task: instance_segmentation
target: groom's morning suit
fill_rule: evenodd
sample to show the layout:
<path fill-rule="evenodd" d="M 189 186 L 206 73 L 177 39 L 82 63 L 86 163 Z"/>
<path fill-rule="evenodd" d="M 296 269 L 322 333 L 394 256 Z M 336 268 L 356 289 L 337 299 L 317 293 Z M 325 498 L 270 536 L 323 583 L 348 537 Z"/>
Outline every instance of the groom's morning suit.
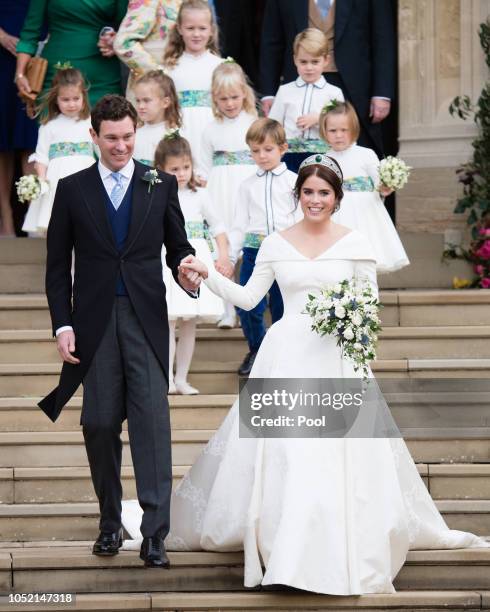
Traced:
<path fill-rule="evenodd" d="M 131 160 L 116 176 L 100 163 L 61 180 L 58 185 L 47 237 L 47 260 L 46 289 L 54 332 L 66 326 L 73 326 L 79 365 L 63 363 L 59 386 L 39 403 L 53 422 L 83 380 L 84 394 L 81 422 L 95 490 L 99 499 L 101 515 L 100 528 L 102 532 L 115 532 L 120 528 L 121 502 L 120 470 L 122 447 L 120 435 L 123 420 L 127 418 L 129 435 L 139 501 L 144 511 L 141 529 L 143 536 L 150 537 L 159 532 L 164 538 L 169 528 L 169 512 L 172 474 L 168 401 L 168 323 L 162 274 L 161 249 L 164 242 L 167 252 L 167 263 L 176 278 L 178 265 L 184 257 L 195 252 L 187 241 L 184 221 L 178 200 L 176 177 L 158 172 L 160 182 L 152 184 L 143 178 L 149 168 Z M 74 250 L 75 272 L 72 303 L 71 261 Z"/>
<path fill-rule="evenodd" d="M 323 0 L 268 0 L 264 16 L 261 45 L 260 82 L 261 93 L 265 96 L 275 96 L 282 76 L 286 84 L 297 79 L 297 71 L 293 59 L 293 45 L 295 36 L 308 27 L 314 27 L 324 31 L 333 50 L 325 76 L 329 83 L 341 87 L 346 98 L 351 101 L 357 112 L 363 128 L 360 144 L 374 148 L 379 156 L 383 149 L 380 125 L 372 123 L 369 116 L 371 97 L 394 99 L 395 91 L 395 77 L 396 47 L 391 0 L 338 0 L 327 2 Z M 325 15 L 321 15 L 320 9 L 324 4 L 329 10 Z"/>

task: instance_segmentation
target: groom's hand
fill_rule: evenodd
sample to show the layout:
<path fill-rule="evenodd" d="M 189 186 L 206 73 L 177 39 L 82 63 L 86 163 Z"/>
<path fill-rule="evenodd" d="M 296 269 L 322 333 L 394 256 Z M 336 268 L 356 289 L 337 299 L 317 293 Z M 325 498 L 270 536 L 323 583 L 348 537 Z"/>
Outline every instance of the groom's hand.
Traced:
<path fill-rule="evenodd" d="M 70 363 L 75 365 L 80 363 L 80 360 L 72 355 L 75 350 L 75 335 L 72 330 L 68 330 L 60 333 L 57 337 L 57 348 L 60 355 L 64 362 Z"/>
<path fill-rule="evenodd" d="M 194 255 L 189 255 L 181 260 L 178 272 L 178 277 L 179 283 L 184 289 L 188 291 L 193 292 L 197 291 L 200 286 L 202 279 L 199 273 L 192 270 L 182 268 L 182 264 L 192 263 L 195 259 Z"/>

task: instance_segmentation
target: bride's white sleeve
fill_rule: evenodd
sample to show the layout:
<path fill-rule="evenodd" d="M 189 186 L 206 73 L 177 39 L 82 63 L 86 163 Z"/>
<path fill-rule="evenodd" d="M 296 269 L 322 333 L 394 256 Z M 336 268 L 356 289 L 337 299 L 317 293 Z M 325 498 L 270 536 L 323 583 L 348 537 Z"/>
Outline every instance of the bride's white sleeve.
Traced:
<path fill-rule="evenodd" d="M 355 277 L 358 281 L 367 282 L 371 286 L 374 295 L 378 298 L 379 294 L 378 286 L 377 282 L 376 265 L 375 261 L 371 260 L 358 260 L 355 264 Z"/>
<path fill-rule="evenodd" d="M 267 293 L 274 281 L 274 272 L 271 262 L 260 262 L 255 265 L 252 275 L 245 286 L 241 286 L 225 277 L 218 272 L 213 268 L 209 269 L 209 273 L 208 278 L 204 281 L 208 288 L 224 300 L 245 310 L 250 310 L 254 308 Z"/>

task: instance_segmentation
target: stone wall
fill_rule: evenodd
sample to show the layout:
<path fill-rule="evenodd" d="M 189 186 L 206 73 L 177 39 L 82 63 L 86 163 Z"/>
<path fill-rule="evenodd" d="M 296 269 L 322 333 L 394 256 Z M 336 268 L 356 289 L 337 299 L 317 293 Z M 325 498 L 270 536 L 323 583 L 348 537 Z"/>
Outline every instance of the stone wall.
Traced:
<path fill-rule="evenodd" d="M 449 104 L 456 95 L 467 94 L 476 100 L 488 75 L 478 37 L 478 26 L 490 13 L 490 0 L 399 0 L 399 73 L 400 95 L 400 155 L 413 169 L 410 183 L 397 197 L 397 225 L 400 230 L 420 232 L 440 233 L 449 228 L 465 228 L 465 218 L 452 213 L 460 191 L 454 170 L 471 156 L 471 143 L 477 131 L 471 121 L 465 122 L 451 117 L 448 111 Z"/>

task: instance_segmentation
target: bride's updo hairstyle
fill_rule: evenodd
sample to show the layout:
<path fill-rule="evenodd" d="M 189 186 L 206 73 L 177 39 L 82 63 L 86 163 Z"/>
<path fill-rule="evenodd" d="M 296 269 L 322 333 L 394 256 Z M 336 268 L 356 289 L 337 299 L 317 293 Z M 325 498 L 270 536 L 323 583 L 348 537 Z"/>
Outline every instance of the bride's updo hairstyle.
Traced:
<path fill-rule="evenodd" d="M 317 176 L 327 182 L 334 190 L 336 201 L 335 207 L 333 212 L 337 212 L 340 208 L 341 201 L 344 195 L 342 187 L 343 183 L 343 175 L 340 167 L 336 160 L 330 157 L 324 156 L 315 156 L 320 157 L 328 163 L 328 165 L 332 166 L 336 169 L 329 168 L 325 163 L 318 163 L 310 162 L 300 168 L 294 189 L 294 195 L 296 202 L 296 206 L 299 202 L 302 186 L 310 176 Z"/>

